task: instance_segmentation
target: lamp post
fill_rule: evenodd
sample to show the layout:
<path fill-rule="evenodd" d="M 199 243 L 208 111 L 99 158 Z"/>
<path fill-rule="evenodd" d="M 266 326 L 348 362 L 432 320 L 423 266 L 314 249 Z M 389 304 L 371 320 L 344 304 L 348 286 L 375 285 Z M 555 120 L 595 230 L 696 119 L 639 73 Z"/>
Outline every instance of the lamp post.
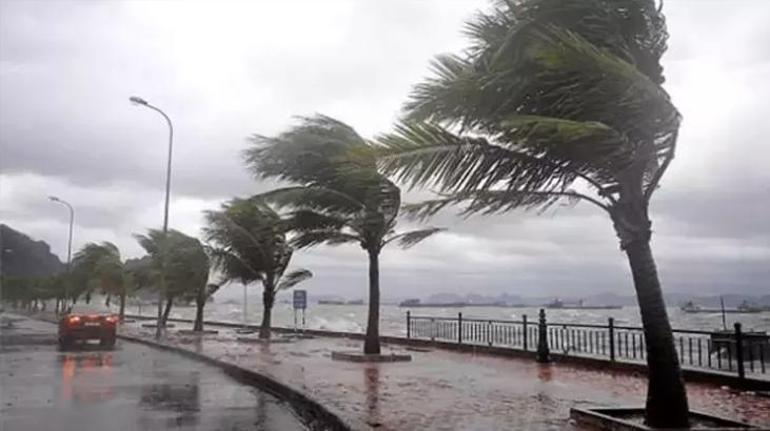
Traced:
<path fill-rule="evenodd" d="M 70 216 L 68 234 L 67 268 L 67 274 L 69 274 L 71 270 L 72 241 L 73 236 L 74 216 L 74 208 L 70 203 L 55 196 L 49 196 L 49 200 L 63 205 L 67 207 L 69 211 Z M 64 306 L 66 311 L 68 305 L 67 287 L 69 282 L 68 279 L 64 281 Z"/>
<path fill-rule="evenodd" d="M 173 141 L 173 126 L 171 120 L 162 110 L 157 107 L 152 105 L 142 98 L 132 95 L 129 99 L 132 103 L 146 107 L 155 111 L 162 115 L 169 127 L 168 150 L 166 173 L 165 198 L 163 224 L 162 230 L 163 234 L 163 242 L 161 252 L 161 288 L 158 295 L 158 315 L 156 327 L 156 338 L 160 338 L 162 332 L 161 323 L 163 310 L 162 306 L 165 289 L 165 251 L 168 228 L 168 221 L 171 177 L 171 168 Z"/>

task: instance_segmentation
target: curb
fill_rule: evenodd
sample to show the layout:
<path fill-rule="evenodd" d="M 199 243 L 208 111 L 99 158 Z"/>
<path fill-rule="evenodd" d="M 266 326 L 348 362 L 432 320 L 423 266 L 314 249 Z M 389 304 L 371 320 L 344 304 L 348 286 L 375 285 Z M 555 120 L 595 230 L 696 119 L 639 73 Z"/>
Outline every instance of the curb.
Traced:
<path fill-rule="evenodd" d="M 268 376 L 235 365 L 227 362 L 181 348 L 167 345 L 161 343 L 118 333 L 117 338 L 127 341 L 145 345 L 162 350 L 169 351 L 220 368 L 229 376 L 242 383 L 259 388 L 289 403 L 301 417 L 309 429 L 321 431 L 352 431 L 351 427 L 338 416 L 316 401 L 304 394 Z"/>

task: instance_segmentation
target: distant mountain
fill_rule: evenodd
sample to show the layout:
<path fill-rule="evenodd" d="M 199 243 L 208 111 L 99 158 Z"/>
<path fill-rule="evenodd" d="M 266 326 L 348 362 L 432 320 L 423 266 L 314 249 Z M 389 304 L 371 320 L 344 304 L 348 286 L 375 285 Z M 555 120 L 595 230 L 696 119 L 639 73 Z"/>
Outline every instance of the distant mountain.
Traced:
<path fill-rule="evenodd" d="M 36 241 L 25 234 L 15 230 L 4 224 L 0 224 L 0 259 L 2 259 L 2 275 L 14 277 L 43 277 L 59 273 L 65 270 L 65 265 L 50 251 L 50 247 L 45 241 Z"/>

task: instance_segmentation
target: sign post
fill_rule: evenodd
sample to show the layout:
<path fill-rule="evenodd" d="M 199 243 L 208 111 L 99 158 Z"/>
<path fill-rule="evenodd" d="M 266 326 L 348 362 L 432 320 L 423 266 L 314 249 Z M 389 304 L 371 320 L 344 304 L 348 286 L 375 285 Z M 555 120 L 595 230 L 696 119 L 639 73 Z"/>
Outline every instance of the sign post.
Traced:
<path fill-rule="evenodd" d="M 297 314 L 298 310 L 301 310 L 301 325 L 303 330 L 305 327 L 305 310 L 307 307 L 307 294 L 306 290 L 294 290 L 293 293 L 294 322 L 295 332 L 298 328 L 297 320 L 298 316 Z"/>

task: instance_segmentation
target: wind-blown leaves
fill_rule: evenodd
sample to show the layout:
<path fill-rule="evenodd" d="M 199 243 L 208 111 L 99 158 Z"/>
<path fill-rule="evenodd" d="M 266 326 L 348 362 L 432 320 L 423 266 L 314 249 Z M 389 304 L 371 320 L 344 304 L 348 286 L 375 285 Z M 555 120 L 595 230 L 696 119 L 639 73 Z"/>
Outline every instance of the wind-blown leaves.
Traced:
<path fill-rule="evenodd" d="M 208 225 L 203 229 L 206 240 L 213 244 L 209 252 L 216 267 L 223 275 L 223 282 L 237 280 L 245 285 L 255 281 L 262 281 L 266 289 L 273 289 L 282 278 L 294 251 L 286 238 L 287 221 L 282 219 L 275 211 L 260 198 L 239 199 L 235 198 L 223 205 L 219 211 L 208 211 L 204 214 Z"/>
<path fill-rule="evenodd" d="M 107 242 L 100 243 L 88 243 L 75 254 L 72 263 L 73 270 L 72 274 L 77 283 L 86 288 L 79 293 L 91 293 L 98 288 L 103 293 L 108 295 L 119 294 L 125 287 L 126 280 L 119 250 L 113 243 Z"/>
<path fill-rule="evenodd" d="M 388 243 L 396 241 L 401 248 L 406 249 L 410 248 L 427 238 L 437 233 L 446 230 L 442 228 L 429 228 L 402 233 L 391 237 L 385 242 Z"/>
<path fill-rule="evenodd" d="M 462 56 L 441 55 L 433 63 L 434 76 L 416 86 L 406 107 L 407 118 L 392 133 L 377 139 L 381 168 L 411 186 L 435 187 L 446 196 L 421 206 L 423 215 L 452 203 L 470 204 L 465 213 L 494 212 L 516 208 L 546 208 L 560 198 L 589 201 L 609 210 L 617 203 L 622 190 L 636 194 L 637 183 L 647 201 L 673 156 L 680 116 L 664 89 L 660 59 L 666 44 L 665 20 L 652 0 L 529 0 L 518 2 L 499 2 L 491 12 L 480 13 L 465 29 L 472 39 L 471 47 Z M 512 199 L 507 205 L 499 201 L 503 191 Z"/>
<path fill-rule="evenodd" d="M 168 298 L 180 296 L 190 297 L 207 283 L 209 272 L 209 258 L 199 240 L 175 230 L 169 230 L 166 235 L 159 229 L 150 229 L 145 235 L 135 234 L 134 237 L 150 256 L 152 263 L 152 270 L 158 274 L 163 274 L 165 281 L 165 293 Z"/>
<path fill-rule="evenodd" d="M 370 144 L 358 135 L 352 127 L 325 115 L 302 119 L 299 125 L 273 138 L 260 137 L 253 140 L 254 145 L 244 152 L 247 165 L 259 178 L 275 178 L 291 181 L 291 185 L 262 194 L 261 198 L 286 211 L 285 224 L 293 234 L 291 244 L 299 248 L 325 244 L 334 245 L 350 242 L 359 243 L 364 249 L 378 252 L 395 232 L 396 221 L 401 204 L 399 187 L 378 171 Z"/>
<path fill-rule="evenodd" d="M 279 291 L 289 289 L 300 283 L 313 277 L 313 273 L 306 269 L 299 269 L 284 275 L 281 280 L 276 287 L 276 291 Z"/>

